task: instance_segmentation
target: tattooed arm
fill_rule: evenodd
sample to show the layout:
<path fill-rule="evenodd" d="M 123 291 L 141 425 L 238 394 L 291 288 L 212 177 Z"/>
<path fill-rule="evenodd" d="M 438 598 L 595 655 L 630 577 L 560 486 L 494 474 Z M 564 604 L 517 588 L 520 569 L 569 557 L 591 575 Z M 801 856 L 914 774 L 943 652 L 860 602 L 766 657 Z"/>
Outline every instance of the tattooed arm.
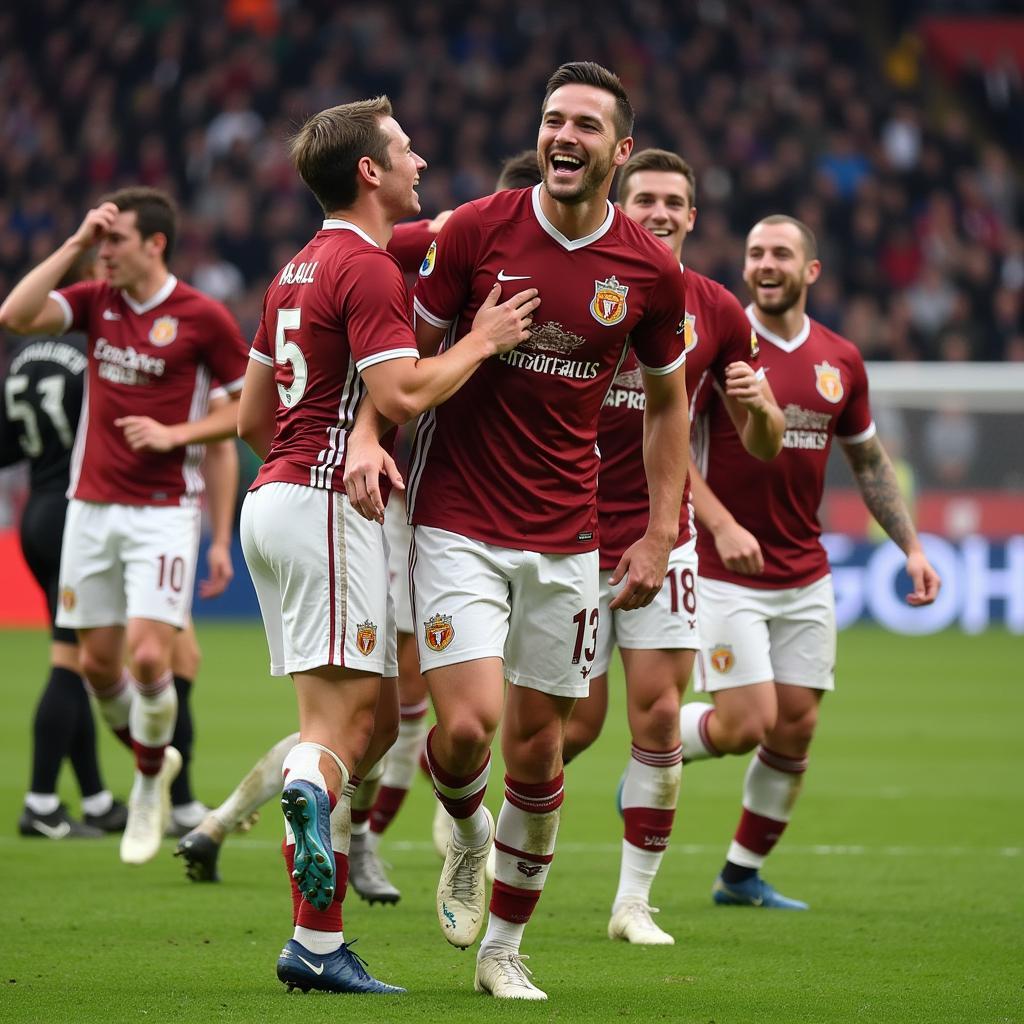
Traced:
<path fill-rule="evenodd" d="M 906 570 L 913 584 L 913 592 L 906 597 L 910 605 L 932 604 L 938 594 L 940 579 L 924 554 L 909 512 L 900 492 L 893 467 L 877 436 L 873 436 L 866 441 L 842 446 L 868 510 L 887 534 L 907 555 Z"/>

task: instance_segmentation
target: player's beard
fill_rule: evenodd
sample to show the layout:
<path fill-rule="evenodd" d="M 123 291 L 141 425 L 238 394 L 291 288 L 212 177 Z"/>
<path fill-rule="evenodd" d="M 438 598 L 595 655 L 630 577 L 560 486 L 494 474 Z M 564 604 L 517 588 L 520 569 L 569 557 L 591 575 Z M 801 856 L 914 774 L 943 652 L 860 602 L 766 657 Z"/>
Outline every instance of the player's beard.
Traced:
<path fill-rule="evenodd" d="M 768 315 L 778 316 L 787 312 L 798 303 L 803 293 L 803 286 L 795 277 L 785 276 L 781 282 L 782 286 L 777 296 L 767 301 L 760 298 L 757 287 L 747 287 L 751 294 L 756 308 Z"/>
<path fill-rule="evenodd" d="M 613 165 L 614 149 L 606 155 L 599 157 L 591 157 L 585 168 L 579 184 L 570 192 L 558 185 L 558 181 L 555 177 L 555 187 L 550 186 L 554 173 L 549 156 L 544 175 L 544 187 L 555 200 L 570 205 L 579 205 L 593 198 L 600 190 Z"/>

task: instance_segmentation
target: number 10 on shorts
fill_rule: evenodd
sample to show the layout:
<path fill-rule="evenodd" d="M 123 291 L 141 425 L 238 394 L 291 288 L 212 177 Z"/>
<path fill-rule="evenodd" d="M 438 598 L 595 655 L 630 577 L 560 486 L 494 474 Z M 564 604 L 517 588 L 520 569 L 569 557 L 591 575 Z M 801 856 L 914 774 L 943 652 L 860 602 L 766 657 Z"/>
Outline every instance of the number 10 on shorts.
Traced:
<path fill-rule="evenodd" d="M 185 567 L 184 559 L 180 556 L 170 558 L 166 555 L 160 555 L 157 559 L 158 572 L 157 577 L 157 589 L 161 590 L 169 587 L 174 593 L 180 593 L 183 587 Z"/>

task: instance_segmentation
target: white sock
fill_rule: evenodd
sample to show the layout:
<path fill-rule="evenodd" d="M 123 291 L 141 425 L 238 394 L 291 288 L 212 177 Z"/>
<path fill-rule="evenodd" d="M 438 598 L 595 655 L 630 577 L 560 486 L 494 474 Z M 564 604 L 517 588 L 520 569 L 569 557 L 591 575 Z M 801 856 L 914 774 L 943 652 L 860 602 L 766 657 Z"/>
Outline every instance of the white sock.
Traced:
<path fill-rule="evenodd" d="M 486 931 L 479 950 L 478 959 L 488 956 L 501 953 L 518 953 L 526 925 L 513 923 L 490 914 L 488 920 Z"/>
<path fill-rule="evenodd" d="M 162 747 L 169 743 L 174 731 L 178 702 L 171 671 L 167 671 L 151 684 L 142 684 L 135 680 L 136 694 L 129 712 L 129 729 L 132 739 L 148 747 Z"/>
<path fill-rule="evenodd" d="M 295 926 L 293 938 L 311 952 L 321 955 L 327 955 L 339 949 L 343 943 L 343 932 L 326 932 L 310 929 L 300 926 Z"/>
<path fill-rule="evenodd" d="M 682 703 L 680 714 L 680 731 L 684 763 L 722 756 L 710 744 L 707 734 L 707 717 L 715 710 L 713 705 L 696 701 Z"/>
<path fill-rule="evenodd" d="M 280 795 L 284 762 L 286 757 L 299 741 L 299 733 L 293 733 L 278 742 L 260 758 L 223 803 L 211 813 L 226 832 L 231 830 L 271 799 Z"/>
<path fill-rule="evenodd" d="M 134 694 L 131 678 L 127 671 L 122 671 L 121 677 L 114 687 L 98 692 L 87 680 L 85 686 L 90 695 L 95 698 L 100 715 L 109 728 L 115 732 L 128 726 L 130 710 Z"/>
<path fill-rule="evenodd" d="M 400 720 L 398 736 L 384 760 L 384 774 L 382 778 L 382 785 L 389 788 L 410 790 L 418 767 L 420 754 L 427 731 L 427 720 L 424 714 L 414 718 L 404 718 Z M 404 713 L 409 709 L 402 708 Z"/>
<path fill-rule="evenodd" d="M 102 790 L 95 794 L 82 798 L 82 809 L 84 813 L 95 816 L 107 813 L 113 805 L 113 797 L 109 790 Z"/>
<path fill-rule="evenodd" d="M 649 904 L 650 892 L 664 853 L 641 849 L 624 839 L 622 843 L 622 850 L 618 888 L 613 904 L 613 912 L 621 903 L 635 899 Z"/>
<path fill-rule="evenodd" d="M 468 818 L 460 819 L 452 819 L 456 838 L 462 846 L 479 847 L 486 842 L 490 833 L 489 824 L 482 804 Z"/>
<path fill-rule="evenodd" d="M 25 798 L 24 803 L 27 808 L 35 814 L 40 815 L 46 815 L 51 814 L 57 810 L 59 806 L 59 799 L 57 795 L 53 793 L 49 794 L 42 794 L 31 792 L 27 792 Z"/>

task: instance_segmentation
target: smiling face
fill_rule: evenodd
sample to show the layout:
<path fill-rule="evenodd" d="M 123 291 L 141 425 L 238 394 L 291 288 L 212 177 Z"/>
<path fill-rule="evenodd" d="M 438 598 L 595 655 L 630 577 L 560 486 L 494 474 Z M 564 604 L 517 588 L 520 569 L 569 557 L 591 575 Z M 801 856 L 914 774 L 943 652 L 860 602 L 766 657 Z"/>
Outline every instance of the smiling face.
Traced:
<path fill-rule="evenodd" d="M 113 288 L 131 290 L 140 282 L 145 280 L 158 268 L 163 268 L 166 237 L 159 231 L 147 238 L 143 238 L 138 228 L 136 211 L 130 210 L 118 213 L 111 228 L 102 238 L 99 245 L 98 256 L 102 269 L 102 275 Z"/>
<path fill-rule="evenodd" d="M 630 219 L 640 224 L 665 243 L 677 258 L 681 259 L 683 242 L 694 226 L 697 208 L 693 207 L 689 183 L 685 176 L 676 172 L 653 170 L 639 170 L 632 174 L 624 184 L 626 197 L 620 200 L 621 209 Z"/>
<path fill-rule="evenodd" d="M 388 154 L 391 165 L 389 170 L 381 169 L 380 199 L 396 220 L 419 213 L 421 208 L 416 190 L 420 172 L 426 168 L 426 162 L 411 149 L 411 143 L 394 117 L 385 117 L 380 123 L 381 129 L 388 138 Z"/>
<path fill-rule="evenodd" d="M 614 125 L 615 97 L 603 89 L 583 84 L 569 84 L 556 89 L 549 98 L 544 110 L 538 137 L 538 156 L 545 189 L 555 200 L 572 205 L 582 203 L 609 190 L 614 171 L 627 160 L 632 149 L 632 138 L 617 140 Z"/>
<path fill-rule="evenodd" d="M 758 223 L 751 231 L 747 239 L 743 278 L 757 309 L 770 316 L 781 316 L 797 305 L 805 302 L 807 289 L 820 274 L 820 262 L 816 259 L 808 260 L 800 231 L 795 225 L 787 223 Z"/>

